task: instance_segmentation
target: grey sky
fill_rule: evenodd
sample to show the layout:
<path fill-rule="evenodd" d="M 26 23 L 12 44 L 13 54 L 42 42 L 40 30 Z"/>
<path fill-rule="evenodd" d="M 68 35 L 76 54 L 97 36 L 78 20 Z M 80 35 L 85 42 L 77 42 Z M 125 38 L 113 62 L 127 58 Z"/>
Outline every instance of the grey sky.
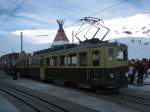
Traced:
<path fill-rule="evenodd" d="M 64 18 L 66 21 L 66 25 L 70 24 L 79 19 L 83 17 L 88 16 L 95 13 L 95 12 L 100 11 L 110 6 L 119 2 L 121 0 L 26 0 L 25 2 L 3 25 L 3 26 L 0 30 L 11 31 L 23 29 L 35 29 L 42 28 L 47 29 L 56 28 L 57 26 L 55 20 L 59 18 Z M 124 0 L 124 2 L 113 8 L 102 13 L 99 13 L 93 16 L 98 17 L 104 19 L 110 19 L 120 17 L 124 17 L 131 16 L 138 13 L 149 13 L 150 11 L 150 7 L 149 0 Z M 9 14 L 13 13 L 12 12 L 22 0 L 0 0 L 0 22 L 3 23 Z"/>

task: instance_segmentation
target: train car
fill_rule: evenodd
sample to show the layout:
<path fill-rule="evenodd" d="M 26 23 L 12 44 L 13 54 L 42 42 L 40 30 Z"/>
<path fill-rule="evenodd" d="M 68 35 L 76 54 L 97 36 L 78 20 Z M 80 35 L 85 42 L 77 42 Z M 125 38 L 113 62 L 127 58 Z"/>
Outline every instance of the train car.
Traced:
<path fill-rule="evenodd" d="M 84 43 L 83 43 L 79 45 L 71 44 L 59 46 L 52 48 L 47 49 L 36 52 L 35 51 L 32 57 L 31 57 L 27 60 L 21 61 L 26 63 L 28 62 L 29 63 L 24 66 L 22 66 L 22 70 L 24 70 L 28 71 L 28 76 L 36 79 L 43 80 L 53 81 L 53 82 L 57 81 L 62 82 L 65 84 L 76 85 L 81 87 L 112 88 L 116 89 L 123 88 L 124 88 L 128 86 L 128 80 L 126 76 L 126 73 L 128 69 L 128 49 L 126 45 L 118 43 L 113 43 L 97 41 L 96 43 L 92 43 L 93 40 L 89 40 L 92 42 Z M 21 66 L 19 66 L 20 71 L 21 71 Z M 20 73 L 18 74 L 26 73 L 24 72 Z"/>
<path fill-rule="evenodd" d="M 78 44 L 66 44 L 54 46 L 50 48 L 34 52 L 32 56 L 28 58 L 21 60 L 17 65 L 17 69 L 18 73 L 22 76 L 30 77 L 41 80 L 45 80 L 53 82 L 60 82 L 64 84 L 77 86 L 87 88 L 99 88 L 119 90 L 119 88 L 124 88 L 128 86 L 128 79 L 126 73 L 128 70 L 128 49 L 126 45 L 117 42 L 113 42 L 103 41 L 103 40 L 109 31 L 109 29 L 104 26 L 102 20 L 97 18 L 87 17 L 80 19 L 83 23 L 75 35 L 79 42 Z M 60 27 L 56 36 L 57 41 L 63 34 L 65 38 L 62 40 L 67 40 L 62 27 L 64 20 L 58 21 Z M 105 29 L 106 33 L 103 35 L 101 41 L 99 38 L 95 38 L 98 33 L 101 29 Z M 81 41 L 80 38 L 82 32 L 84 33 L 83 37 L 87 40 Z M 93 36 L 89 35 L 93 38 L 88 39 L 86 36 L 93 33 Z M 84 24 L 86 23 L 90 24 L 87 26 Z M 88 29 L 85 31 L 83 30 Z"/>
<path fill-rule="evenodd" d="M 11 74 L 11 69 L 12 65 L 13 65 L 17 62 L 25 58 L 26 57 L 28 57 L 32 55 L 29 53 L 8 53 L 10 54 L 6 54 L 0 57 L 0 69 L 9 74 Z"/>

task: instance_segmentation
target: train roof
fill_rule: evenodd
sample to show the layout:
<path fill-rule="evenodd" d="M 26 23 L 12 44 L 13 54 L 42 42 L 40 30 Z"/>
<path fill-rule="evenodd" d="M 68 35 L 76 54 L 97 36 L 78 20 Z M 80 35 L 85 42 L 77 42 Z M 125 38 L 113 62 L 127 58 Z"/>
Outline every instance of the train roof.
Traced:
<path fill-rule="evenodd" d="M 125 46 L 127 45 L 116 42 L 101 41 L 98 39 L 94 39 L 96 38 L 89 40 L 87 40 L 79 44 L 66 44 L 62 45 L 54 46 L 50 48 L 41 50 L 34 52 L 33 51 L 33 56 L 46 54 L 52 52 L 60 51 L 73 50 L 77 50 L 83 48 L 81 49 L 87 48 L 91 48 L 99 46 L 118 46 L 123 45 L 121 46 Z"/>
<path fill-rule="evenodd" d="M 13 53 L 9 53 L 1 56 L 0 58 L 9 57 L 15 55 L 31 55 L 31 53 L 21 53 L 15 52 Z"/>

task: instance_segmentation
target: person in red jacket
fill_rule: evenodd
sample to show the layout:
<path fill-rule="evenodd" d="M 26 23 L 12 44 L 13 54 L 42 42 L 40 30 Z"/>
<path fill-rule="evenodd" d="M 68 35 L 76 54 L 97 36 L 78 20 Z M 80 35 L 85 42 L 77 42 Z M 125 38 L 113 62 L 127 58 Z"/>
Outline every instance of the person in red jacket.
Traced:
<path fill-rule="evenodd" d="M 147 74 L 150 75 L 150 58 L 148 62 L 148 67 Z"/>
<path fill-rule="evenodd" d="M 143 59 L 144 71 L 145 77 L 149 76 L 148 75 L 148 71 L 147 73 L 148 69 L 149 63 L 147 59 Z"/>

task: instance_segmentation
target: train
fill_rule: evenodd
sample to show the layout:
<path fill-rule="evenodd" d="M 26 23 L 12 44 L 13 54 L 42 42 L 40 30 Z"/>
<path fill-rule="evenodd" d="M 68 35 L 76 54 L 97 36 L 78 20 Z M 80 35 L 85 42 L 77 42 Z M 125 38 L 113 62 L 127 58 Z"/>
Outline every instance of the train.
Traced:
<path fill-rule="evenodd" d="M 39 80 L 53 82 L 53 83 L 58 82 L 62 83 L 65 85 L 73 85 L 78 87 L 89 88 L 96 88 L 109 89 L 117 91 L 121 88 L 127 88 L 128 86 L 128 78 L 126 74 L 128 71 L 128 49 L 127 45 L 118 42 L 114 42 L 104 41 L 97 38 L 90 38 L 92 39 L 87 39 L 77 44 L 66 44 L 54 46 L 50 48 L 37 51 L 33 52 L 33 55 L 26 55 L 24 54 L 25 57 L 21 58 L 20 59 L 15 61 L 16 68 L 17 70 L 17 74 L 22 77 L 34 78 Z M 89 22 L 90 18 L 85 18 L 85 20 Z M 95 24 L 95 17 L 93 21 L 93 18 L 91 22 Z"/>
<path fill-rule="evenodd" d="M 23 59 L 31 56 L 31 53 L 24 53 L 26 52 L 18 53 L 20 52 L 16 53 L 18 52 L 12 52 L 14 53 L 9 53 L 1 56 L 0 59 L 0 70 L 2 70 L 8 74 L 11 74 L 12 70 L 11 67 L 12 69 L 12 65 L 13 65 L 17 62 Z"/>

